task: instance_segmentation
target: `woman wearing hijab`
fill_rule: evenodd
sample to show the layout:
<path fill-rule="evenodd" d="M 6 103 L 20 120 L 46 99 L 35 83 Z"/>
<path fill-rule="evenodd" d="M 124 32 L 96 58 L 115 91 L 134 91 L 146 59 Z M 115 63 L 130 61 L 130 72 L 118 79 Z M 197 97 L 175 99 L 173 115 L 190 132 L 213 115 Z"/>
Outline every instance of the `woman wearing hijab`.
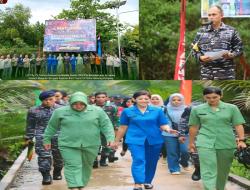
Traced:
<path fill-rule="evenodd" d="M 159 107 L 163 108 L 164 105 L 163 100 L 161 96 L 156 94 L 154 94 L 151 96 L 151 100 L 149 104 L 149 105 L 155 107 Z"/>
<path fill-rule="evenodd" d="M 162 133 L 164 141 L 166 146 L 168 167 L 172 175 L 179 175 L 180 173 L 180 165 L 182 166 L 184 170 L 189 170 L 190 168 L 188 161 L 189 157 L 188 149 L 187 148 L 188 141 L 187 139 L 185 144 L 179 143 L 178 138 L 178 136 L 174 136 L 171 134 L 167 133 L 163 131 Z M 184 98 L 182 94 L 176 93 L 171 95 L 169 99 L 169 104 L 168 102 L 167 107 L 164 108 L 164 111 L 168 118 L 170 122 L 170 128 L 173 129 L 178 130 L 178 124 L 186 106 L 184 104 Z M 179 163 L 180 156 L 181 154 L 181 160 Z"/>
<path fill-rule="evenodd" d="M 83 190 L 89 182 L 92 170 L 92 166 L 99 149 L 100 141 L 100 130 L 103 132 L 107 140 L 109 147 L 114 141 L 115 137 L 113 127 L 107 114 L 99 107 L 88 105 L 87 95 L 81 92 L 78 92 L 71 95 L 69 100 L 70 104 L 69 106 L 65 106 L 58 109 L 54 112 L 49 122 L 44 134 L 44 146 L 46 150 L 51 149 L 51 139 L 58 130 L 60 125 L 60 132 L 58 140 L 58 147 L 65 162 L 64 172 L 68 188 L 72 190 Z"/>
<path fill-rule="evenodd" d="M 164 110 L 163 107 L 164 107 L 164 103 L 162 97 L 160 95 L 154 94 L 151 96 L 151 100 L 149 104 L 150 106 L 162 108 L 162 110 Z M 161 149 L 161 154 L 159 154 L 163 157 L 162 158 L 161 162 L 164 164 L 168 163 L 167 162 L 167 155 L 165 143 L 163 143 L 163 145 Z"/>
<path fill-rule="evenodd" d="M 125 99 L 124 97 L 123 103 L 122 101 L 121 107 L 117 107 L 119 116 L 120 118 L 121 116 L 122 111 L 126 108 L 133 107 L 135 103 L 132 99 L 132 97 L 126 97 Z M 123 157 L 125 155 L 128 148 L 127 144 L 125 143 L 126 137 L 126 133 L 123 138 L 122 148 L 122 152 L 119 154 Z"/>

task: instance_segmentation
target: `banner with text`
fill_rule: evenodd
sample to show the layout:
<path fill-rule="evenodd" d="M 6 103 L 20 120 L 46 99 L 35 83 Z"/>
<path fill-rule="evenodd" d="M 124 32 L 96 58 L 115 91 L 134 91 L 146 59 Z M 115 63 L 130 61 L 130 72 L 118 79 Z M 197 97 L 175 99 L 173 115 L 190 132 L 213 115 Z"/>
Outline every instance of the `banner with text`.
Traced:
<path fill-rule="evenodd" d="M 43 51 L 46 52 L 69 52 L 92 51 L 96 51 L 96 23 L 95 19 L 86 19 L 82 20 L 46 20 L 45 23 L 45 27 L 44 44 Z"/>
<path fill-rule="evenodd" d="M 202 0 L 201 7 L 201 17 L 203 18 L 207 18 L 209 9 L 212 5 L 216 5 L 221 7 L 222 8 L 224 17 L 250 17 L 250 0 Z"/>

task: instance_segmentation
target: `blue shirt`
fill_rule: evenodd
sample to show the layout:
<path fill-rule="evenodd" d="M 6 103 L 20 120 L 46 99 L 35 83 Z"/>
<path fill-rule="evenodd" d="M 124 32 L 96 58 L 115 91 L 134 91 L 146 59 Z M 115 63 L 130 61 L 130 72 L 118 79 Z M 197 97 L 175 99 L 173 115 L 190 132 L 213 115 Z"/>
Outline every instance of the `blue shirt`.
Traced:
<path fill-rule="evenodd" d="M 51 65 L 52 64 L 52 60 L 53 58 L 52 57 L 48 57 L 47 60 L 47 65 Z"/>
<path fill-rule="evenodd" d="M 52 65 L 58 65 L 57 58 L 53 58 L 52 61 Z"/>
<path fill-rule="evenodd" d="M 72 59 L 71 62 L 71 64 L 75 64 L 76 58 L 74 57 L 69 58 Z"/>
<path fill-rule="evenodd" d="M 145 140 L 147 139 L 150 146 L 151 145 L 159 144 L 163 143 L 163 138 L 159 129 L 160 126 L 163 125 L 169 124 L 169 123 L 162 109 L 156 108 L 158 107 L 153 107 L 148 105 L 147 109 L 144 114 L 140 111 L 136 105 L 133 107 L 124 109 L 121 115 L 120 121 L 120 125 L 127 125 L 128 129 L 126 133 L 126 138 L 125 143 L 141 145 L 144 145 Z"/>

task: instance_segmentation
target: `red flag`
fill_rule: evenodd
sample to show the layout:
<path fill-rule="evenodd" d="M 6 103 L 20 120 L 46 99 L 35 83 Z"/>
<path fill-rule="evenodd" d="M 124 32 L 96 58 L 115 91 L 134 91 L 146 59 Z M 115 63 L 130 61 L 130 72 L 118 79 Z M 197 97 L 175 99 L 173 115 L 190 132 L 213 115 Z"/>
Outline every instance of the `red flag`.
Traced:
<path fill-rule="evenodd" d="M 180 69 L 182 65 L 185 61 L 185 16 L 186 0 L 182 0 L 181 3 L 181 11 L 180 28 L 180 37 L 178 50 L 176 62 L 175 73 L 174 80 L 184 80 L 185 78 L 185 72 L 184 67 L 181 72 Z"/>
<path fill-rule="evenodd" d="M 185 104 L 186 106 L 190 104 L 191 103 L 192 95 L 192 80 L 182 80 L 181 82 L 180 89 L 179 93 L 183 95 L 185 99 Z"/>

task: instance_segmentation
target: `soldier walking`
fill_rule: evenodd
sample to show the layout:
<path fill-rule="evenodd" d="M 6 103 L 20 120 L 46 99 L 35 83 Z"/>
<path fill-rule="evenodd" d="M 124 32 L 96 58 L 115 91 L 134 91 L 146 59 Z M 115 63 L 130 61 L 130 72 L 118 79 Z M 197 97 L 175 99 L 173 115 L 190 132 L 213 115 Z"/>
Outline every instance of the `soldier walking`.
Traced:
<path fill-rule="evenodd" d="M 53 164 L 54 168 L 53 175 L 53 180 L 62 180 L 61 171 L 64 166 L 64 162 L 58 149 L 58 143 L 59 129 L 52 139 L 52 146 L 51 150 L 44 149 L 43 144 L 43 136 L 48 123 L 55 109 L 62 107 L 55 103 L 55 96 L 54 92 L 50 91 L 45 91 L 40 94 L 39 98 L 42 102 L 42 104 L 36 107 L 32 107 L 29 111 L 27 115 L 26 136 L 26 144 L 35 136 L 36 140 L 35 151 L 38 156 L 38 162 L 39 170 L 43 177 L 42 185 L 48 185 L 52 183 L 51 175 L 50 174 L 52 160 L 51 162 L 51 156 L 53 156 Z"/>
<path fill-rule="evenodd" d="M 118 114 L 118 111 L 116 106 L 107 104 L 106 102 L 107 98 L 107 94 L 104 92 L 97 92 L 95 95 L 96 102 L 95 106 L 102 108 L 106 113 L 110 119 L 115 131 L 115 133 L 117 132 L 120 125 L 120 118 Z M 106 138 L 102 132 L 101 133 L 101 145 L 102 147 L 100 165 L 103 166 L 108 166 L 107 162 L 106 164 L 106 160 L 108 157 L 109 162 L 113 162 L 119 158 L 115 157 L 115 150 L 107 146 L 107 142 Z M 96 168 L 98 167 L 98 161 L 96 157 L 93 167 Z"/>

